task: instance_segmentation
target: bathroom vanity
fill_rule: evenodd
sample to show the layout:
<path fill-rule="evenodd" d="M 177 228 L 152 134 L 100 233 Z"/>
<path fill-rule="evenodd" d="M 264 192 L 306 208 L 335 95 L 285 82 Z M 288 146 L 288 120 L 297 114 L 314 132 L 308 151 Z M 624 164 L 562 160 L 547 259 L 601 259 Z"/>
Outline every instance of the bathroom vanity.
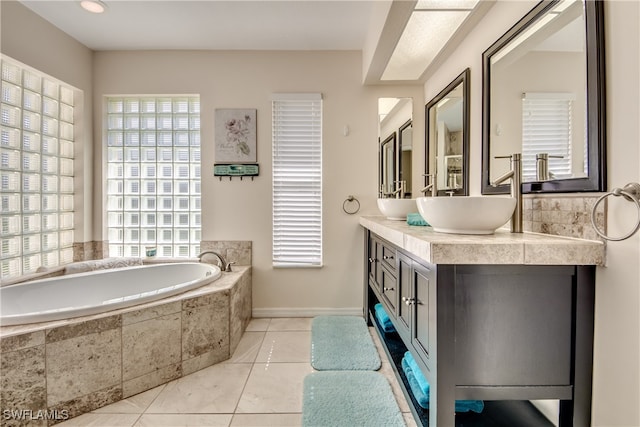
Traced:
<path fill-rule="evenodd" d="M 513 234 L 501 229 L 492 235 L 459 235 L 436 233 L 429 227 L 417 227 L 379 217 L 361 217 L 360 222 L 365 229 L 365 319 L 376 327 L 405 393 L 409 390 L 399 362 L 405 350 L 411 352 L 431 386 L 429 412 L 420 408 L 407 392 L 407 397 L 417 422 L 434 426 L 455 426 L 455 418 L 454 400 L 525 401 L 539 399 L 556 399 L 560 401 L 560 426 L 590 426 L 592 379 L 595 266 L 604 264 L 604 243 L 529 233 Z M 381 302 L 392 321 L 397 333 L 385 334 L 372 314 L 374 305 Z"/>

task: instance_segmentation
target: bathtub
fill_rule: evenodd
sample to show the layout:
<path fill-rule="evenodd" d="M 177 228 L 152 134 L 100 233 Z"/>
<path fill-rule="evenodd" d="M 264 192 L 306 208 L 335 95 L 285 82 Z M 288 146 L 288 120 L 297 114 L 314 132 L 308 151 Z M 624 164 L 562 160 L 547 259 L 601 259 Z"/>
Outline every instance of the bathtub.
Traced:
<path fill-rule="evenodd" d="M 0 287 L 0 325 L 5 326 L 64 319 L 100 313 L 164 298 L 196 288 L 212 282 L 221 276 L 220 267 L 209 264 L 186 262 L 120 268 L 68 275 Z"/>

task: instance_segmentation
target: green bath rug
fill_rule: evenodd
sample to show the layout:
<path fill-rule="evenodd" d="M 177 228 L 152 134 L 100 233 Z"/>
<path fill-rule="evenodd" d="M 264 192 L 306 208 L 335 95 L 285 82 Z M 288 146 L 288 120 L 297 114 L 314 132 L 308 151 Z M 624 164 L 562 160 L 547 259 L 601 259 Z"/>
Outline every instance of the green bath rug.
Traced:
<path fill-rule="evenodd" d="M 384 376 L 378 372 L 366 371 L 328 371 L 324 372 L 315 372 L 307 375 L 304 380 L 303 389 L 303 407 L 302 426 L 307 427 L 330 427 L 381 426 L 390 427 L 406 425 L 389 384 Z"/>
<path fill-rule="evenodd" d="M 318 316 L 313 319 L 311 334 L 311 365 L 318 371 L 354 370 L 378 370 L 381 366 L 381 361 L 368 328 L 363 318 L 354 316 Z"/>

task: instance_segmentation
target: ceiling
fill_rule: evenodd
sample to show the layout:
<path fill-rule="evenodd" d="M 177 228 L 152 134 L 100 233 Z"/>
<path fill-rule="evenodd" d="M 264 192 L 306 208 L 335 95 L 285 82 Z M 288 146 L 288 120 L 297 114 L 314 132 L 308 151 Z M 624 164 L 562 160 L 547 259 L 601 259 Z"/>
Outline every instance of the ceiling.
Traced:
<path fill-rule="evenodd" d="M 189 49 L 238 50 L 362 50 L 371 18 L 373 1 L 367 0 L 258 0 L 203 0 L 199 1 L 177 0 L 170 1 L 144 0 L 103 0 L 107 7 L 103 14 L 92 14 L 81 8 L 79 1 L 57 0 L 36 1 L 24 0 L 21 3 L 92 50 Z"/>
<path fill-rule="evenodd" d="M 353 50 L 365 52 L 369 48 L 371 62 L 365 65 L 364 83 L 424 82 L 429 72 L 438 67 L 438 60 L 454 49 L 462 34 L 468 31 L 496 0 L 350 0 L 101 0 L 106 6 L 106 12 L 94 15 L 81 8 L 79 0 L 18 0 L 25 6 L 92 50 L 156 50 L 179 49 L 204 50 Z M 415 33 L 408 46 L 403 48 L 403 41 L 410 32 L 411 16 L 422 7 L 437 12 L 442 17 L 461 7 L 472 11 L 468 18 L 459 20 L 455 23 L 439 19 L 438 25 L 422 25 L 419 33 Z"/>

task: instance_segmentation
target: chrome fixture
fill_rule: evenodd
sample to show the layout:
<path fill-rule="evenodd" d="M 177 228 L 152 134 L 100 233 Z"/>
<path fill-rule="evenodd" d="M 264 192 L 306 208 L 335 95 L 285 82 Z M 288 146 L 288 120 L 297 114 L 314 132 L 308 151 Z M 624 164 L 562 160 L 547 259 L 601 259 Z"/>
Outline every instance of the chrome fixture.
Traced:
<path fill-rule="evenodd" d="M 516 198 L 516 205 L 511 220 L 511 233 L 522 233 L 523 223 L 523 212 L 522 189 L 522 166 L 521 153 L 515 153 L 508 156 L 498 156 L 494 158 L 509 158 L 511 161 L 511 170 L 501 176 L 491 183 L 494 188 L 508 179 L 511 179 L 511 197 Z"/>
<path fill-rule="evenodd" d="M 421 176 L 427 177 L 429 181 L 429 182 L 424 188 L 420 190 L 420 192 L 425 194 L 425 197 L 428 191 L 431 191 L 431 196 L 436 198 L 437 194 L 436 179 L 436 174 L 424 174 Z"/>
<path fill-rule="evenodd" d="M 553 173 L 549 171 L 549 165 L 548 160 L 551 158 L 563 158 L 563 156 L 550 155 L 547 153 L 537 153 L 536 156 L 536 177 L 537 181 L 547 181 L 555 178 Z"/>
<path fill-rule="evenodd" d="M 633 182 L 627 184 L 622 188 L 615 188 L 610 192 L 606 193 L 597 199 L 591 211 L 591 222 L 594 229 L 599 236 L 606 240 L 613 241 L 619 241 L 627 239 L 634 235 L 640 228 L 640 184 Z M 636 223 L 632 229 L 625 235 L 618 237 L 613 237 L 606 235 L 603 231 L 599 230 L 596 224 L 596 211 L 598 206 L 603 200 L 612 195 L 616 197 L 621 196 L 626 200 L 635 203 L 638 210 L 638 215 Z"/>
<path fill-rule="evenodd" d="M 204 251 L 197 256 L 197 257 L 200 263 L 201 262 L 204 255 L 209 254 L 215 255 L 218 259 L 221 270 L 225 272 L 232 272 L 231 265 L 235 264 L 235 262 L 226 262 L 226 261 L 223 256 L 216 252 L 211 250 L 206 250 L 208 251 Z"/>
<path fill-rule="evenodd" d="M 405 196 L 406 181 L 402 180 L 403 181 L 394 181 L 394 184 L 396 184 L 396 189 L 392 192 L 387 193 L 383 193 L 384 198 L 385 197 L 404 198 Z"/>

